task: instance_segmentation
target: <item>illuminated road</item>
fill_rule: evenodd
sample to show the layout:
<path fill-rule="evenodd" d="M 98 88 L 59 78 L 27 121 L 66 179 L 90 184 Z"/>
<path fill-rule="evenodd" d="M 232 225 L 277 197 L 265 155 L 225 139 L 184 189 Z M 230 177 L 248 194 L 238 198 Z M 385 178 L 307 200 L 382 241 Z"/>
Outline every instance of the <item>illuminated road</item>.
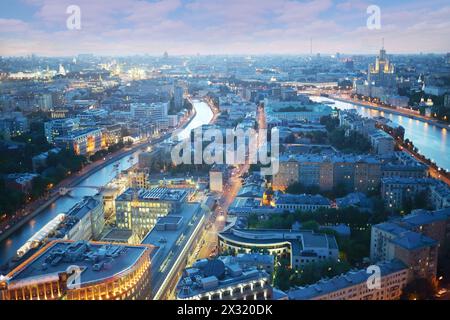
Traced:
<path fill-rule="evenodd" d="M 232 175 L 221 196 L 217 207 L 209 222 L 211 227 L 205 231 L 203 237 L 199 242 L 199 246 L 194 251 L 189 258 L 189 265 L 199 259 L 208 258 L 217 253 L 217 247 L 218 243 L 217 234 L 223 230 L 226 225 L 227 215 L 228 209 L 234 200 L 242 186 L 242 178 L 249 170 L 250 166 L 249 164 L 245 164 L 236 167 L 232 172 Z M 257 116 L 259 128 L 266 129 L 266 118 L 263 108 L 258 108 L 258 114 Z M 262 146 L 266 141 L 265 137 L 261 135 L 258 135 L 258 147 Z"/>
<path fill-rule="evenodd" d="M 332 106 L 342 110 L 347 110 L 354 109 L 360 114 L 365 117 L 373 118 L 379 116 L 383 117 L 390 120 L 394 123 L 402 126 L 405 130 L 405 137 L 414 143 L 415 147 L 418 147 L 419 153 L 436 162 L 438 166 L 448 171 L 450 170 L 450 157 L 444 155 L 450 154 L 450 140 L 448 137 L 448 129 L 438 127 L 418 119 L 415 120 L 410 118 L 387 111 L 378 111 L 365 106 L 349 102 L 344 102 L 330 98 L 320 97 L 311 97 L 312 101 L 323 102 L 335 102 Z"/>

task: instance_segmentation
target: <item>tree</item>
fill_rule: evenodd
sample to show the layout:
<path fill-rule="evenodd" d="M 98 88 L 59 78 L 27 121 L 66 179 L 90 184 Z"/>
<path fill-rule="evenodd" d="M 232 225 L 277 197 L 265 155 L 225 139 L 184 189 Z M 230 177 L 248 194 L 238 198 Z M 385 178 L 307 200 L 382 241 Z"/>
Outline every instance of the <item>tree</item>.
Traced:
<path fill-rule="evenodd" d="M 320 119 L 320 123 L 325 126 L 328 132 L 330 132 L 339 127 L 339 119 L 334 117 L 329 116 L 325 116 Z"/>
<path fill-rule="evenodd" d="M 429 279 L 422 278 L 420 279 L 416 279 L 409 283 L 403 290 L 401 298 L 403 300 L 430 300 L 434 299 L 434 297 L 437 291 L 437 286 Z"/>

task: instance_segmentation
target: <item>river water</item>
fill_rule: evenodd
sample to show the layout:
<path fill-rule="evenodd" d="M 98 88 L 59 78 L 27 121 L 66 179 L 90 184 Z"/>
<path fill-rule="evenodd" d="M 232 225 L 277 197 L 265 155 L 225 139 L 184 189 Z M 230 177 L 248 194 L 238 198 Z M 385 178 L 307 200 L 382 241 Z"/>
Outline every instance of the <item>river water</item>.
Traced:
<path fill-rule="evenodd" d="M 19 229 L 8 238 L 0 243 L 0 265 L 5 263 L 14 256 L 19 248 L 30 238 L 50 221 L 59 214 L 66 212 L 86 196 L 94 196 L 98 191 L 94 187 L 101 187 L 107 184 L 116 177 L 118 172 L 128 169 L 137 162 L 138 154 L 142 151 L 137 151 L 132 156 L 127 156 L 103 168 L 85 179 L 74 189 L 70 192 L 70 195 L 62 196 L 50 206 Z M 193 102 L 196 114 L 193 120 L 178 134 L 180 138 L 189 136 L 190 131 L 204 124 L 208 124 L 213 119 L 213 113 L 206 103 L 198 101 Z"/>
<path fill-rule="evenodd" d="M 409 118 L 405 116 L 394 114 L 387 112 L 375 110 L 362 106 L 351 103 L 343 102 L 323 97 L 311 97 L 312 100 L 319 102 L 334 102 L 333 106 L 341 110 L 356 109 L 359 114 L 366 117 L 374 117 L 381 116 L 388 119 L 397 124 L 405 128 L 405 137 L 412 141 L 419 150 L 420 153 L 434 161 L 435 161 L 438 166 L 450 172 L 450 141 L 448 132 L 450 129 L 440 128 L 434 125 L 422 121 Z"/>

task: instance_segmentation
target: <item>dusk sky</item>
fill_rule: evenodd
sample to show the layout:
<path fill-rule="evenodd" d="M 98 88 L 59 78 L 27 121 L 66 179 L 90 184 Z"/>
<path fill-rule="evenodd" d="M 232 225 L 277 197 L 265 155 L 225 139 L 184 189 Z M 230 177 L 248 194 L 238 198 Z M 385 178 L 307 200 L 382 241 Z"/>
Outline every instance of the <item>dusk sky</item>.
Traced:
<path fill-rule="evenodd" d="M 345 0 L 172 0 L 0 0 L 0 55 L 27 55 L 33 53 L 41 55 L 58 56 L 91 53 L 109 55 L 155 54 L 160 56 L 165 50 L 172 54 L 293 54 L 310 53 L 310 38 L 313 38 L 313 51 L 324 53 L 376 53 L 381 45 L 381 39 L 385 37 L 385 46 L 389 53 L 450 52 L 450 4 L 448 0 L 385 0 L 381 1 Z M 78 5 L 81 9 L 81 30 L 69 30 L 66 26 L 67 15 L 66 10 L 69 5 Z M 368 16 L 365 9 L 372 4 L 378 5 L 381 10 L 381 30 L 368 30 L 366 23 Z"/>

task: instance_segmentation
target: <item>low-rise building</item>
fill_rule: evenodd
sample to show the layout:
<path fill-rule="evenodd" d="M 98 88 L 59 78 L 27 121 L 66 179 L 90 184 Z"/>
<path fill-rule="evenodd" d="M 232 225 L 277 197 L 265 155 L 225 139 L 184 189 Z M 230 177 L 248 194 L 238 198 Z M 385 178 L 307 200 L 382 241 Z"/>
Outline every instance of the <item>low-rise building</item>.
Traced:
<path fill-rule="evenodd" d="M 410 278 L 423 278 L 434 279 L 436 274 L 439 248 L 443 248 L 447 239 L 447 232 L 449 224 L 450 210 L 442 210 L 434 212 L 430 212 L 422 210 L 418 210 L 402 218 L 388 222 L 382 223 L 372 226 L 370 258 L 374 262 L 398 259 L 405 263 L 410 270 Z"/>
<path fill-rule="evenodd" d="M 379 155 L 385 155 L 394 152 L 395 146 L 395 141 L 393 137 L 387 133 L 381 130 L 376 130 L 376 131 L 370 134 L 369 135 L 369 136 L 374 152 Z"/>
<path fill-rule="evenodd" d="M 105 220 L 103 210 L 103 202 L 93 197 L 86 197 L 70 209 L 65 216 L 63 221 L 55 232 L 57 237 L 66 240 L 78 241 L 83 240 L 87 241 L 93 239 L 98 240 L 103 230 L 105 224 Z"/>
<path fill-rule="evenodd" d="M 402 289 L 407 285 L 409 269 L 400 261 L 390 261 L 392 262 L 383 263 L 376 265 L 380 268 L 381 276 L 379 288 L 369 286 L 370 279 L 368 278 L 373 274 L 365 269 L 353 271 L 335 277 L 331 279 L 323 279 L 316 283 L 311 285 L 290 290 L 287 294 L 290 300 L 398 300 L 402 293 Z"/>
<path fill-rule="evenodd" d="M 204 225 L 207 218 L 206 214 L 199 203 L 184 203 L 176 215 L 171 215 L 169 220 L 165 219 L 158 219 L 156 226 L 143 238 L 142 243 L 158 247 L 156 252 L 152 257 L 152 268 L 151 287 L 153 299 L 168 299 L 175 289 L 181 273 L 186 266 L 188 255 L 193 252 L 201 238 L 202 233 L 205 230 Z"/>
<path fill-rule="evenodd" d="M 229 251 L 250 253 L 255 252 L 269 253 L 280 257 L 285 256 L 289 258 L 290 264 L 293 268 L 302 268 L 305 264 L 330 259 L 337 260 L 339 251 L 335 237 L 330 235 L 308 231 L 278 230 L 258 229 L 259 230 L 243 229 L 238 229 L 232 226 L 218 234 L 219 246 L 219 250 L 224 253 Z"/>
<path fill-rule="evenodd" d="M 266 272 L 255 267 L 247 267 L 235 261 L 229 260 L 205 260 L 198 260 L 191 268 L 184 270 L 183 275 L 177 286 L 177 300 L 271 300 L 273 292 L 270 283 L 270 277 Z"/>
<path fill-rule="evenodd" d="M 431 178 L 405 178 L 392 177 L 388 178 L 381 178 L 381 195 L 384 201 L 386 208 L 391 209 L 401 209 L 403 206 L 405 201 L 412 199 L 418 195 L 418 194 L 428 192 L 430 185 L 434 185 L 435 180 Z"/>
<path fill-rule="evenodd" d="M 433 208 L 437 210 L 441 209 L 448 208 L 450 207 L 450 187 L 444 183 L 440 182 L 430 186 L 430 190 L 429 197 Z"/>
<path fill-rule="evenodd" d="M 66 149 L 73 150 L 75 154 L 80 155 L 91 155 L 101 150 L 105 147 L 102 131 L 101 129 L 96 129 L 82 129 L 74 131 L 65 136 L 61 136 L 54 138 L 54 142 L 56 146 L 62 149 Z"/>
<path fill-rule="evenodd" d="M 337 186 L 345 186 L 349 191 L 362 192 L 372 191 L 378 188 L 381 177 L 381 162 L 377 157 L 366 155 L 348 155 L 334 154 L 330 155 L 312 154 L 304 154 L 302 155 L 284 155 L 280 156 L 279 171 L 273 177 L 273 186 L 274 190 L 284 190 L 290 185 L 294 183 L 300 183 L 305 186 L 316 186 L 323 190 L 330 190 Z"/>

